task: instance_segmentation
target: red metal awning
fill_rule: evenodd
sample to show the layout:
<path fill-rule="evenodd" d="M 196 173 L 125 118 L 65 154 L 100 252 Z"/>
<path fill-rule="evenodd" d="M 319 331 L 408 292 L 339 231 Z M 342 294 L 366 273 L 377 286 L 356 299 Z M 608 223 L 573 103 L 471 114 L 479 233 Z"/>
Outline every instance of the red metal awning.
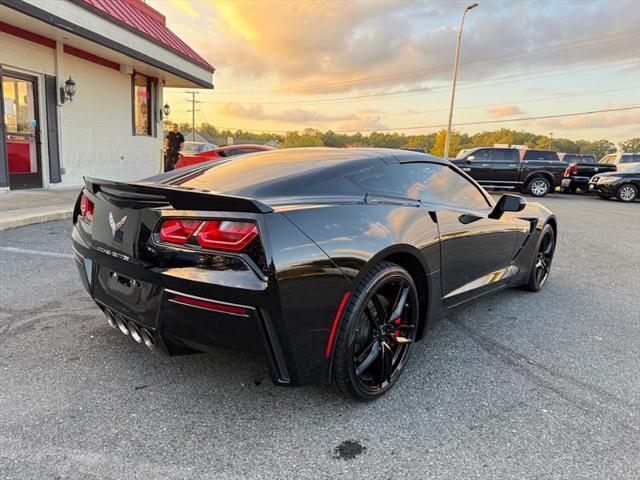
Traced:
<path fill-rule="evenodd" d="M 152 40 L 211 71 L 215 70 L 211 65 L 176 35 L 167 27 L 164 16 L 141 0 L 79 0 L 91 10 L 100 15 L 121 24 Z"/>

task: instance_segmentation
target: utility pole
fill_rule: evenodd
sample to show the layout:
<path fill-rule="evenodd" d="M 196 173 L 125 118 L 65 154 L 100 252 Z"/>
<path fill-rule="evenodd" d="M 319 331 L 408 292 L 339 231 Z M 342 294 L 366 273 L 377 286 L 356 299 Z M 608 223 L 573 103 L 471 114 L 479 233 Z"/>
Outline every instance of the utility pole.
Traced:
<path fill-rule="evenodd" d="M 457 38 L 453 69 L 452 88 L 449 113 L 448 124 L 444 149 L 444 158 L 448 160 L 449 156 L 450 140 L 452 119 L 456 85 L 458 64 L 461 40 L 463 28 L 464 20 L 467 12 L 478 6 L 478 3 L 472 3 L 465 6 L 462 16 Z"/>
<path fill-rule="evenodd" d="M 195 115 L 196 111 L 200 111 L 201 110 L 195 108 L 196 104 L 202 102 L 196 101 L 196 95 L 200 92 L 193 91 L 191 92 L 187 92 L 191 94 L 191 99 L 186 99 L 186 101 L 190 101 L 193 107 L 189 110 L 192 114 L 192 136 L 194 142 L 195 140 L 195 135 L 196 131 L 195 122 Z"/>
<path fill-rule="evenodd" d="M 553 134 L 551 131 L 549 134 L 549 139 L 548 150 L 551 150 L 553 135 Z"/>

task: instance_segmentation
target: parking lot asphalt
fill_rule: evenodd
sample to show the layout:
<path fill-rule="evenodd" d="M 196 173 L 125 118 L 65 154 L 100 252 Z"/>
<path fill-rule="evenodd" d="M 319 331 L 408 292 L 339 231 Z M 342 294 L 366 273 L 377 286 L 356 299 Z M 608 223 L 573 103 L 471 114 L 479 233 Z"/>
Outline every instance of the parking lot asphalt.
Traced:
<path fill-rule="evenodd" d="M 386 397 L 372 404 L 357 404 L 342 398 L 331 387 L 274 388 L 261 361 L 248 355 L 226 352 L 169 358 L 157 355 L 110 328 L 81 285 L 70 253 L 70 221 L 53 222 L 0 232 L 0 477 L 4 479 L 174 478 L 269 479 L 291 478 L 452 479 L 491 478 L 640 478 L 640 204 L 623 204 L 591 197 L 555 194 L 540 201 L 556 212 L 559 220 L 559 239 L 549 285 L 540 293 L 510 290 L 470 303 L 451 312 L 415 350 L 402 379 Z"/>

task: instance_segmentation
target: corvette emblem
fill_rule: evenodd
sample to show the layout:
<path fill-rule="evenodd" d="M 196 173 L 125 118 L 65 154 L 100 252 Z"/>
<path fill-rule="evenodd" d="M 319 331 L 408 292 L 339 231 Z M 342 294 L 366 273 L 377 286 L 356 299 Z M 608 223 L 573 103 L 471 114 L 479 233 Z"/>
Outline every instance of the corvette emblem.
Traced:
<path fill-rule="evenodd" d="M 113 216 L 112 212 L 109 212 L 109 222 L 114 240 L 121 242 L 123 237 L 123 231 L 121 230 L 125 223 L 127 219 L 126 215 L 120 220 L 116 223 Z"/>

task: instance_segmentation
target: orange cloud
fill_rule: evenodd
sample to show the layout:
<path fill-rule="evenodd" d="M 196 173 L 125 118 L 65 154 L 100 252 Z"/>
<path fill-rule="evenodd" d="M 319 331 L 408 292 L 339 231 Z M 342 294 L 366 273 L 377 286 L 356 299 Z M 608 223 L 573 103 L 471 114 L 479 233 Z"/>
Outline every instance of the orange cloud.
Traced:
<path fill-rule="evenodd" d="M 640 125 L 640 112 L 635 111 L 629 112 L 613 112 L 579 116 L 562 119 L 551 119 L 539 123 L 544 126 L 549 128 L 572 129 L 586 129 L 619 127 L 629 125 Z"/>
<path fill-rule="evenodd" d="M 515 116 L 520 115 L 524 113 L 519 107 L 512 105 L 506 105 L 502 106 L 498 106 L 487 109 L 487 113 L 494 119 L 501 119 L 507 117 Z"/>

